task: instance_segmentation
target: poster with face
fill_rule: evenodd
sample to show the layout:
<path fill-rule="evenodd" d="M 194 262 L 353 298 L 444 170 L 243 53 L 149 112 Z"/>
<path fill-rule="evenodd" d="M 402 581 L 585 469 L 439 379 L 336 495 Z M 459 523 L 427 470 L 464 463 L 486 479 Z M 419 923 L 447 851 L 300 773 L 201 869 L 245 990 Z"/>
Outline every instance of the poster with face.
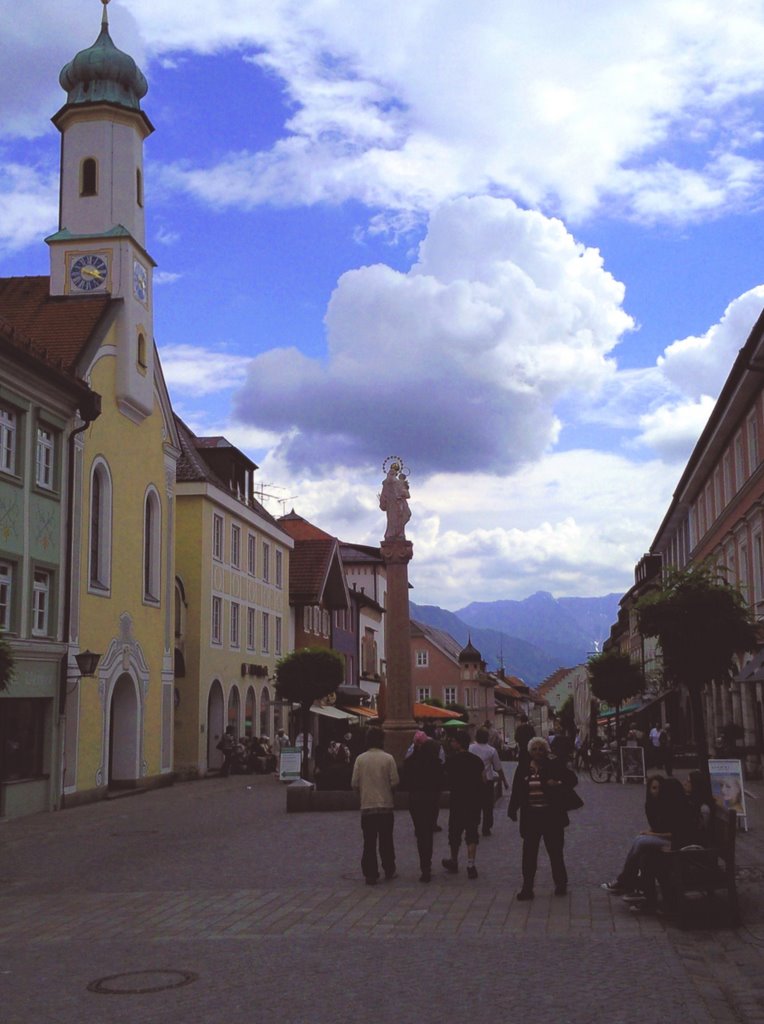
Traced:
<path fill-rule="evenodd" d="M 745 796 L 741 761 L 732 759 L 709 759 L 709 768 L 713 798 L 718 807 L 724 810 L 733 809 L 740 816 L 746 816 L 745 803 Z"/>

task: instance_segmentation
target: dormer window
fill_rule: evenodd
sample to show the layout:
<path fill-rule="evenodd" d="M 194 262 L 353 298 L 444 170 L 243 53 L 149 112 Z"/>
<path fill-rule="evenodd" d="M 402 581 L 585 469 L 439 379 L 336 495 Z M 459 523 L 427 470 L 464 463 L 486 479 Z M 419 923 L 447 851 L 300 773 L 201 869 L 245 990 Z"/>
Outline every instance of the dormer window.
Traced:
<path fill-rule="evenodd" d="M 93 158 L 86 158 L 82 163 L 81 170 L 80 196 L 93 196 L 97 195 L 97 161 Z"/>

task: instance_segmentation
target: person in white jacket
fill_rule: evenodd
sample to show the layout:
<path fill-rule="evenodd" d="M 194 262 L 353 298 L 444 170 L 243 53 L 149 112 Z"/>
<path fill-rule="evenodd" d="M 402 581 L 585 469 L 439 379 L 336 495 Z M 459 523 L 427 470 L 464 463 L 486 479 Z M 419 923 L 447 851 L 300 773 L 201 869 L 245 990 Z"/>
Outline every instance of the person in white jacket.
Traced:
<path fill-rule="evenodd" d="M 476 739 L 469 747 L 469 752 L 475 754 L 480 757 L 484 764 L 483 785 L 483 793 L 481 806 L 482 824 L 481 834 L 485 837 L 490 836 L 494 823 L 494 805 L 496 797 L 497 782 L 502 788 L 507 786 L 500 759 L 496 750 L 488 741 L 489 736 L 488 729 L 481 728 L 476 731 Z"/>
<path fill-rule="evenodd" d="M 396 866 L 393 836 L 394 820 L 394 800 L 393 791 L 400 781 L 394 757 L 383 750 L 384 734 L 380 728 L 371 727 L 367 736 L 367 750 L 357 757 L 353 770 L 351 785 L 360 792 L 361 822 L 363 837 L 363 848 L 361 867 L 367 885 L 375 885 L 379 877 L 379 866 L 377 856 L 377 846 L 385 879 L 390 880 L 396 877 Z"/>

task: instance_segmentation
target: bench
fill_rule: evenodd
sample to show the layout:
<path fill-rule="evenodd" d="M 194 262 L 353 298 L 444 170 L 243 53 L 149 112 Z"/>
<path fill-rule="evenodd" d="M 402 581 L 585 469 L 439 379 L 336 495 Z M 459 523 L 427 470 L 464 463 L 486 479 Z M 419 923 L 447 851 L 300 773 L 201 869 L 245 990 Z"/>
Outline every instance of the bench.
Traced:
<path fill-rule="evenodd" d="M 717 891 L 726 890 L 731 922 L 734 926 L 739 923 L 739 911 L 735 877 L 735 846 L 737 827 L 736 811 L 712 809 L 712 815 L 709 825 L 710 836 L 708 845 L 687 847 L 665 854 L 671 860 L 667 880 L 671 898 L 674 903 L 680 925 L 684 927 L 691 905 L 701 898 L 711 896 Z"/>

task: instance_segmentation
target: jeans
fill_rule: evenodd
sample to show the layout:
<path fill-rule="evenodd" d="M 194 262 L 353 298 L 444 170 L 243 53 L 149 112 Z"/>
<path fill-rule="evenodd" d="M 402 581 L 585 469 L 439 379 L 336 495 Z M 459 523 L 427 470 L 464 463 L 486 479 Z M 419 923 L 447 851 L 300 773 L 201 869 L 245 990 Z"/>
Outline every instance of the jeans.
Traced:
<path fill-rule="evenodd" d="M 364 843 L 361 864 L 362 871 L 365 878 L 376 880 L 379 876 L 379 869 L 377 857 L 377 845 L 379 849 L 379 855 L 384 873 L 389 877 L 395 873 L 395 853 L 393 840 L 394 812 L 391 810 L 360 815 Z"/>
<path fill-rule="evenodd" d="M 496 780 L 483 783 L 483 787 L 481 804 L 482 820 L 482 831 L 484 835 L 492 829 L 494 825 L 494 806 L 496 795 Z"/>
<path fill-rule="evenodd" d="M 655 855 L 665 848 L 670 847 L 670 840 L 656 835 L 638 835 L 634 840 L 625 861 L 623 868 L 617 878 L 618 883 L 627 889 L 635 889 L 642 873 L 649 887 L 647 894 L 649 897 L 654 891 L 654 870 L 645 870 L 651 866 Z"/>

